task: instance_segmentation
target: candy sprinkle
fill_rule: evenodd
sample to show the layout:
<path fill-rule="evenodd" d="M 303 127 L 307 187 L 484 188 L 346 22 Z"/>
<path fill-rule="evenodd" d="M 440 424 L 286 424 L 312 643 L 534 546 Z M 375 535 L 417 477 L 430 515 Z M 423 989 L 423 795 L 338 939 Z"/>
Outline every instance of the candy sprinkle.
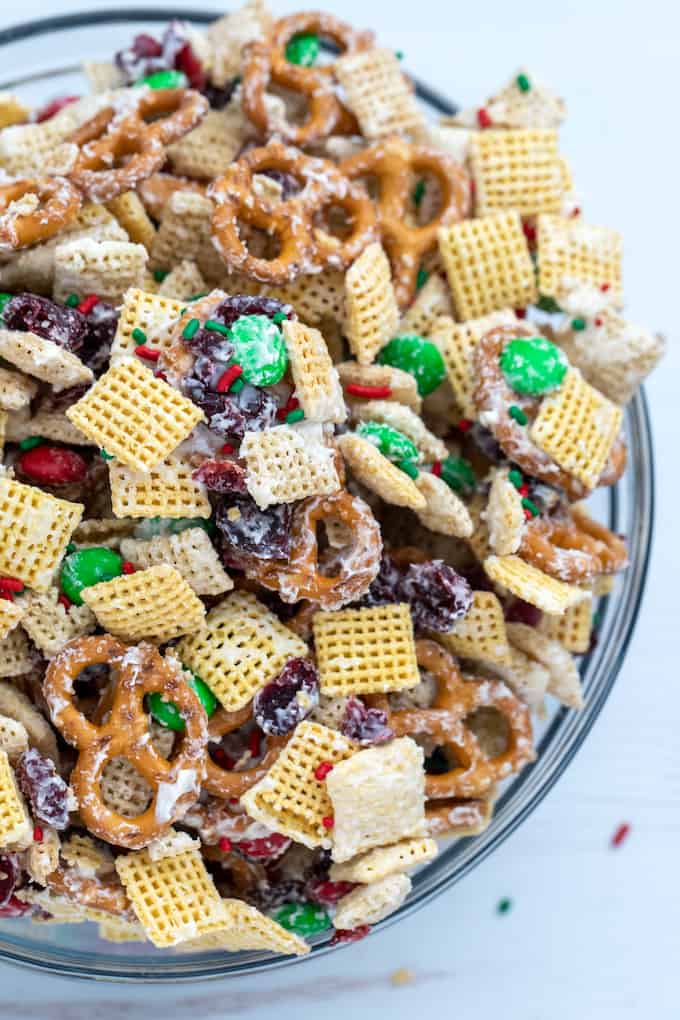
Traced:
<path fill-rule="evenodd" d="M 286 414 L 285 419 L 286 424 L 294 424 L 304 419 L 305 415 L 304 410 L 298 408 L 292 410 Z"/>
<path fill-rule="evenodd" d="M 419 470 L 413 462 L 405 460 L 397 462 L 396 466 L 407 474 L 411 478 L 415 480 L 419 474 Z"/>
<path fill-rule="evenodd" d="M 42 843 L 44 836 L 43 830 L 41 826 L 35 825 L 33 832 L 33 838 L 34 842 L 38 843 Z"/>
<path fill-rule="evenodd" d="M 416 279 L 416 287 L 418 290 L 422 288 L 427 281 L 429 274 L 425 269 L 421 268 L 418 271 Z"/>
<path fill-rule="evenodd" d="M 229 853 L 232 849 L 232 843 L 230 839 L 226 837 L 221 837 L 219 841 L 219 849 L 224 853 Z"/>
<path fill-rule="evenodd" d="M 200 320 L 192 317 L 186 325 L 182 333 L 182 338 L 189 340 L 193 338 L 200 327 Z"/>
<path fill-rule="evenodd" d="M 133 340 L 137 345 L 141 345 L 146 344 L 147 340 L 146 334 L 143 330 L 136 326 L 132 331 L 131 335 Z"/>
<path fill-rule="evenodd" d="M 571 321 L 571 326 L 572 330 L 577 331 L 582 331 L 586 329 L 586 323 L 585 319 L 579 317 L 575 318 Z"/>
<path fill-rule="evenodd" d="M 88 315 L 100 301 L 100 299 L 96 294 L 91 294 L 78 304 L 77 311 L 84 315 Z"/>
<path fill-rule="evenodd" d="M 392 395 L 392 391 L 390 387 L 386 386 L 371 386 L 354 383 L 350 383 L 345 386 L 345 391 L 348 395 L 366 399 L 389 399 Z"/>
<path fill-rule="evenodd" d="M 140 343 L 135 350 L 135 354 L 144 360 L 151 362 L 157 362 L 160 356 L 160 350 L 151 348 Z"/>
<path fill-rule="evenodd" d="M 622 823 L 616 829 L 611 839 L 611 847 L 616 849 L 622 846 L 630 833 L 631 829 L 631 825 L 628 823 Z"/>
<path fill-rule="evenodd" d="M 432 464 L 431 473 L 437 477 L 441 477 L 442 473 L 442 466 L 441 461 L 437 461 Z"/>
<path fill-rule="evenodd" d="M 514 468 L 509 471 L 508 478 L 515 488 L 519 489 L 523 484 L 523 477 L 521 472 L 517 469 Z"/>
<path fill-rule="evenodd" d="M 65 305 L 69 307 L 75 308 L 80 302 L 78 295 L 74 293 L 70 293 L 67 297 L 65 301 Z"/>
<path fill-rule="evenodd" d="M 322 819 L 322 823 L 325 828 L 331 830 L 334 826 L 334 818 L 331 816 L 324 816 Z"/>
<path fill-rule="evenodd" d="M 509 913 L 513 907 L 512 900 L 506 897 L 500 900 L 497 905 L 496 910 L 499 915 L 503 915 Z"/>
<path fill-rule="evenodd" d="M 530 80 L 527 75 L 523 74 L 519 74 L 516 79 L 516 83 L 518 87 L 521 92 L 526 93 L 531 90 L 531 84 Z"/>
<path fill-rule="evenodd" d="M 217 383 L 216 388 L 217 392 L 222 393 L 229 391 L 232 386 L 243 373 L 243 369 L 241 365 L 233 364 L 221 375 Z"/>
<path fill-rule="evenodd" d="M 206 330 L 217 333 L 224 336 L 229 336 L 229 329 L 223 324 L 215 320 L 210 319 L 205 322 L 204 327 Z"/>
<path fill-rule="evenodd" d="M 509 416 L 520 425 L 526 425 L 528 421 L 528 417 L 521 408 L 516 405 L 511 405 L 508 410 Z"/>
<path fill-rule="evenodd" d="M 42 437 L 36 436 L 30 436 L 20 441 L 19 448 L 23 451 L 30 450 L 42 444 L 44 440 Z"/>
<path fill-rule="evenodd" d="M 482 129 L 490 127 L 492 123 L 492 119 L 485 108 L 480 108 L 477 112 L 477 120 L 479 125 Z"/>
<path fill-rule="evenodd" d="M 110 454 L 103 448 L 99 450 L 99 455 L 103 460 L 108 461 L 115 459 L 113 455 Z"/>
<path fill-rule="evenodd" d="M 165 269 L 154 269 L 153 274 L 154 280 L 159 283 L 163 283 L 166 278 L 169 274 L 169 270 Z"/>
<path fill-rule="evenodd" d="M 320 782 L 324 781 L 333 768 L 333 763 L 327 761 L 323 761 L 318 765 L 314 771 L 315 778 Z"/>
<path fill-rule="evenodd" d="M 273 315 L 272 320 L 274 323 L 279 324 L 287 320 L 287 316 L 284 312 L 280 311 Z"/>
<path fill-rule="evenodd" d="M 536 504 L 530 499 L 525 496 L 522 498 L 521 502 L 524 509 L 529 512 L 532 517 L 538 516 L 540 512 Z"/>

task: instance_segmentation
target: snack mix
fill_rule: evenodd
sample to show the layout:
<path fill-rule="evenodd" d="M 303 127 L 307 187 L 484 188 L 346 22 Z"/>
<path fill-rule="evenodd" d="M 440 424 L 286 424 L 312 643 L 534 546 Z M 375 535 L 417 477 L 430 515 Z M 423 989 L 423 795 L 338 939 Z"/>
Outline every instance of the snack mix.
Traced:
<path fill-rule="evenodd" d="M 142 33 L 110 62 L 84 66 L 92 92 L 29 110 L 14 96 L 0 95 L 0 422 L 5 451 L 0 486 L 0 915 L 48 923 L 97 922 L 101 938 L 196 950 L 308 953 L 307 939 L 334 927 L 333 941 L 355 941 L 404 902 L 411 888 L 409 873 L 438 855 L 436 839 L 482 832 L 502 784 L 536 757 L 532 723 L 548 696 L 577 711 L 583 702 L 576 660 L 590 645 L 593 604 L 628 562 L 623 539 L 592 519 L 583 501 L 598 487 L 615 485 L 627 463 L 621 408 L 662 355 L 662 339 L 622 318 L 621 236 L 586 221 L 558 142 L 564 103 L 524 69 L 479 108 L 430 123 L 397 56 L 366 33 L 318 11 L 274 19 L 258 0 L 200 30 L 173 21 L 159 39 Z"/>

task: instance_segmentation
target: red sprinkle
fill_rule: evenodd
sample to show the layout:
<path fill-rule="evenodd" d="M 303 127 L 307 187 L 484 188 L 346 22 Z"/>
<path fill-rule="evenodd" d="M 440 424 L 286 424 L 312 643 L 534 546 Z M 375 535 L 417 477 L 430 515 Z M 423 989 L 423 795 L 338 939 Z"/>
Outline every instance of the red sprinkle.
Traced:
<path fill-rule="evenodd" d="M 257 728 L 254 728 L 249 735 L 248 746 L 249 751 L 252 757 L 256 758 L 260 756 L 261 751 L 262 731 Z"/>
<path fill-rule="evenodd" d="M 157 362 L 160 356 L 160 350 L 151 348 L 145 345 L 138 345 L 135 349 L 135 354 L 144 360 L 152 362 Z"/>
<path fill-rule="evenodd" d="M 42 827 L 38 826 L 35 826 L 33 832 L 33 841 L 40 844 L 43 840 L 44 835 Z"/>
<path fill-rule="evenodd" d="M 517 490 L 520 496 L 525 497 L 529 497 L 529 487 L 527 483 L 523 483 Z"/>
<path fill-rule="evenodd" d="M 485 108 L 479 108 L 477 112 L 477 119 L 478 123 L 481 128 L 488 128 L 492 125 L 492 120 L 490 116 Z"/>
<path fill-rule="evenodd" d="M 16 578 L 8 577 L 0 577 L 0 588 L 12 592 L 19 593 L 23 591 L 24 585 L 22 581 Z"/>
<path fill-rule="evenodd" d="M 522 225 L 523 232 L 527 240 L 532 244 L 536 239 L 536 229 L 534 225 L 525 222 Z"/>
<path fill-rule="evenodd" d="M 387 386 L 371 386 L 354 383 L 346 384 L 345 391 L 349 395 L 367 399 L 389 399 L 392 395 L 392 389 Z"/>
<path fill-rule="evenodd" d="M 431 473 L 437 477 L 441 477 L 442 471 L 442 466 L 440 461 L 435 461 L 432 466 Z"/>
<path fill-rule="evenodd" d="M 610 288 L 611 285 L 608 283 L 603 283 L 600 288 L 602 292 L 607 292 Z"/>
<path fill-rule="evenodd" d="M 526 317 L 526 308 L 519 308 L 515 309 L 515 314 L 517 318 L 521 319 L 525 319 Z"/>
<path fill-rule="evenodd" d="M 576 217 L 580 215 L 581 211 L 580 207 L 576 207 L 572 210 L 571 215 L 572 217 Z"/>
<path fill-rule="evenodd" d="M 54 99 L 39 110 L 36 114 L 34 120 L 37 123 L 41 123 L 52 118 L 64 107 L 82 98 L 76 95 L 65 95 Z"/>
<path fill-rule="evenodd" d="M 458 423 L 457 428 L 462 432 L 467 432 L 471 428 L 472 424 L 470 420 L 462 418 Z"/>
<path fill-rule="evenodd" d="M 533 518 L 533 514 L 532 513 L 529 509 L 525 507 L 523 513 L 524 511 L 525 520 L 529 521 Z"/>
<path fill-rule="evenodd" d="M 369 925 L 363 925 L 353 929 L 337 929 L 330 941 L 331 946 L 342 943 L 349 943 L 359 941 L 368 935 L 371 929 Z"/>
<path fill-rule="evenodd" d="M 58 598 L 58 602 L 68 611 L 72 605 L 71 601 L 70 601 L 66 595 L 62 593 Z"/>
<path fill-rule="evenodd" d="M 290 396 L 286 404 L 277 410 L 277 419 L 283 421 L 290 412 L 299 408 L 299 401 L 295 396 Z"/>
<path fill-rule="evenodd" d="M 602 320 L 600 317 L 596 317 L 594 321 L 595 326 L 598 327 L 602 325 Z"/>
<path fill-rule="evenodd" d="M 232 843 L 230 839 L 226 837 L 221 837 L 219 841 L 219 848 L 223 853 L 227 853 L 231 852 L 232 848 Z"/>
<path fill-rule="evenodd" d="M 631 827 L 629 823 L 621 823 L 616 830 L 611 839 L 611 846 L 614 848 L 618 848 L 624 843 L 631 831 Z"/>
<path fill-rule="evenodd" d="M 235 380 L 241 376 L 243 372 L 242 366 L 235 364 L 227 369 L 222 375 L 217 383 L 216 390 L 221 393 L 227 392 Z"/>
<path fill-rule="evenodd" d="M 136 568 L 134 564 L 129 561 L 123 561 L 121 567 L 122 573 L 128 575 L 132 574 L 136 572 Z"/>
<path fill-rule="evenodd" d="M 323 781 L 332 770 L 334 766 L 332 762 L 324 761 L 319 764 L 314 771 L 314 776 L 319 782 Z"/>
<path fill-rule="evenodd" d="M 93 294 L 88 296 L 76 306 L 76 310 L 82 314 L 85 315 L 89 314 L 96 305 L 100 302 L 100 298 L 96 295 Z"/>
<path fill-rule="evenodd" d="M 235 452 L 235 448 L 231 443 L 226 443 L 220 448 L 219 452 L 222 454 L 231 454 Z"/>
<path fill-rule="evenodd" d="M 323 826 L 327 829 L 332 829 L 334 826 L 334 818 L 331 816 L 326 816 L 322 818 L 322 822 Z"/>

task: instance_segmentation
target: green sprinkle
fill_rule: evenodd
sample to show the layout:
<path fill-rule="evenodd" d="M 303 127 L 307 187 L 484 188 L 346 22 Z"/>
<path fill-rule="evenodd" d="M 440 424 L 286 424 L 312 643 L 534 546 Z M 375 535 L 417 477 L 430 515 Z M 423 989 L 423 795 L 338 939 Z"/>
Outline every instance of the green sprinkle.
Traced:
<path fill-rule="evenodd" d="M 548 313 L 557 313 L 561 311 L 561 308 L 553 298 L 545 295 L 541 295 L 538 301 L 536 307 L 541 310 Z"/>
<path fill-rule="evenodd" d="M 496 910 L 498 914 L 503 915 L 509 913 L 512 908 L 512 900 L 508 898 L 503 898 L 498 902 Z"/>
<path fill-rule="evenodd" d="M 195 318 L 191 318 L 184 328 L 182 335 L 184 339 L 190 340 L 193 338 L 200 327 L 200 320 Z"/>
<path fill-rule="evenodd" d="M 279 324 L 287 320 L 287 316 L 284 312 L 280 311 L 280 312 L 275 313 L 271 320 L 275 323 Z"/>
<path fill-rule="evenodd" d="M 239 378 L 235 379 L 230 388 L 230 392 L 237 394 L 241 392 L 245 385 L 245 382 L 242 377 L 237 377 Z"/>
<path fill-rule="evenodd" d="M 585 319 L 581 318 L 574 318 L 571 322 L 571 326 L 572 330 L 577 331 L 583 331 L 586 327 L 586 323 Z"/>
<path fill-rule="evenodd" d="M 42 444 L 44 440 L 42 437 L 36 436 L 31 436 L 20 441 L 19 446 L 20 449 L 25 451 L 30 450 Z"/>
<path fill-rule="evenodd" d="M 516 405 L 511 405 L 508 410 L 509 416 L 521 425 L 526 425 L 528 421 L 528 417 L 521 408 Z"/>
<path fill-rule="evenodd" d="M 214 332 L 224 336 L 229 336 L 229 329 L 223 324 L 215 320 L 210 319 L 205 322 L 204 327 L 206 330 Z"/>
<path fill-rule="evenodd" d="M 403 51 L 399 50 L 397 50 L 396 52 L 395 50 L 395 55 L 399 61 L 403 60 L 404 59 L 404 55 Z"/>
<path fill-rule="evenodd" d="M 427 281 L 429 274 L 425 269 L 421 268 L 418 271 L 416 279 L 416 287 L 418 290 L 422 288 Z"/>
<path fill-rule="evenodd" d="M 109 461 L 114 459 L 114 455 L 109 454 L 104 448 L 99 450 L 99 455 L 104 461 Z"/>
<path fill-rule="evenodd" d="M 300 407 L 289 412 L 285 417 L 285 422 L 288 424 L 293 424 L 304 419 L 305 415 L 304 411 Z"/>
<path fill-rule="evenodd" d="M 66 547 L 66 554 L 68 555 L 76 551 L 76 547 L 75 543 L 71 542 L 70 541 Z"/>
<path fill-rule="evenodd" d="M 159 283 L 163 282 L 169 274 L 169 270 L 163 269 L 155 269 L 153 273 L 154 280 Z"/>
<path fill-rule="evenodd" d="M 287 61 L 293 64 L 306 67 L 313 66 L 318 58 L 320 48 L 318 35 L 311 33 L 298 33 L 291 38 L 288 43 L 285 50 L 285 54 Z"/>
<path fill-rule="evenodd" d="M 531 513 L 533 517 L 539 516 L 540 512 L 536 504 L 530 499 L 524 496 L 521 501 L 523 507 Z"/>
<path fill-rule="evenodd" d="M 404 472 L 411 478 L 415 480 L 419 474 L 419 470 L 413 462 L 405 460 L 397 462 L 397 467 Z"/>
<path fill-rule="evenodd" d="M 153 89 L 168 89 L 183 88 L 188 85 L 188 80 L 186 76 L 183 72 L 174 70 L 161 70 L 143 77 L 133 83 L 135 87 L 146 85 Z"/>
<path fill-rule="evenodd" d="M 419 207 L 425 195 L 426 185 L 424 180 L 420 179 L 416 184 L 413 191 L 412 198 L 414 203 L 417 208 Z"/>
<path fill-rule="evenodd" d="M 523 477 L 520 471 L 516 469 L 510 469 L 508 476 L 509 480 L 516 488 L 520 488 L 523 483 Z"/>
<path fill-rule="evenodd" d="M 531 83 L 528 77 L 524 74 L 519 74 L 516 79 L 516 83 L 521 92 L 526 93 L 531 90 Z"/>
<path fill-rule="evenodd" d="M 78 295 L 74 293 L 70 293 L 66 299 L 65 305 L 69 307 L 76 307 L 80 302 Z"/>
<path fill-rule="evenodd" d="M 131 336 L 137 345 L 147 344 L 147 337 L 144 331 L 138 327 L 135 327 L 132 332 Z"/>

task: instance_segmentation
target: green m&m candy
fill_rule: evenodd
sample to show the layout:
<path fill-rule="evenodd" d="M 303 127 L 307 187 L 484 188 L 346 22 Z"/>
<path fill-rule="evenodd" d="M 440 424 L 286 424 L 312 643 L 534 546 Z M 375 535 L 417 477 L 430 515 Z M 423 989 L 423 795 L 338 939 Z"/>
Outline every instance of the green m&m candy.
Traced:
<path fill-rule="evenodd" d="M 407 372 L 415 378 L 420 396 L 426 396 L 437 388 L 446 378 L 446 368 L 441 354 L 435 344 L 415 334 L 408 334 L 393 338 L 379 353 L 377 360 L 380 364 L 389 365 Z"/>
<path fill-rule="evenodd" d="M 299 33 L 291 38 L 286 46 L 285 55 L 288 62 L 305 67 L 313 66 L 318 58 L 320 49 L 319 38 L 315 33 Z"/>
<path fill-rule="evenodd" d="M 0 321 L 4 312 L 5 307 L 14 295 L 10 293 L 4 292 L 0 292 Z"/>
<path fill-rule="evenodd" d="M 359 425 L 356 431 L 358 435 L 367 440 L 377 447 L 384 456 L 391 460 L 398 461 L 418 461 L 418 448 L 409 438 L 399 431 L 389 426 L 371 421 Z"/>
<path fill-rule="evenodd" d="M 185 728 L 185 723 L 179 710 L 174 702 L 165 700 L 160 693 L 155 692 L 148 695 L 147 700 L 148 709 L 153 717 L 162 725 L 176 732 L 182 732 Z M 192 674 L 191 678 L 187 679 L 187 683 L 195 692 L 208 717 L 213 714 L 217 706 L 217 700 L 208 686 L 196 675 Z"/>
<path fill-rule="evenodd" d="M 135 82 L 135 86 L 141 86 L 146 85 L 153 89 L 168 89 L 183 88 L 188 85 L 188 80 L 186 76 L 183 72 L 174 70 L 161 70 L 148 75 Z"/>
<path fill-rule="evenodd" d="M 465 459 L 460 457 L 449 456 L 441 462 L 441 477 L 451 489 L 458 493 L 465 493 L 469 492 L 475 488 L 477 480 L 471 464 Z"/>
<path fill-rule="evenodd" d="M 123 559 L 118 554 L 106 547 L 96 547 L 77 550 L 67 555 L 62 564 L 60 575 L 60 588 L 72 604 L 79 606 L 83 604 L 81 593 L 84 588 L 121 576 Z"/>
<path fill-rule="evenodd" d="M 288 355 L 280 327 L 265 315 L 246 315 L 238 318 L 233 324 L 230 330 L 230 339 L 235 348 L 234 361 L 243 368 L 242 379 L 255 386 L 268 386 L 277 383 L 284 375 L 288 366 Z"/>
<path fill-rule="evenodd" d="M 321 907 L 312 903 L 285 903 L 274 912 L 273 919 L 285 929 L 303 937 L 321 932 L 329 928 L 331 923 L 328 913 Z"/>
<path fill-rule="evenodd" d="M 518 393 L 533 396 L 546 393 L 559 387 L 565 377 L 568 367 L 566 356 L 554 343 L 541 336 L 522 337 L 511 340 L 504 348 L 499 359 L 502 373 L 509 386 Z"/>

